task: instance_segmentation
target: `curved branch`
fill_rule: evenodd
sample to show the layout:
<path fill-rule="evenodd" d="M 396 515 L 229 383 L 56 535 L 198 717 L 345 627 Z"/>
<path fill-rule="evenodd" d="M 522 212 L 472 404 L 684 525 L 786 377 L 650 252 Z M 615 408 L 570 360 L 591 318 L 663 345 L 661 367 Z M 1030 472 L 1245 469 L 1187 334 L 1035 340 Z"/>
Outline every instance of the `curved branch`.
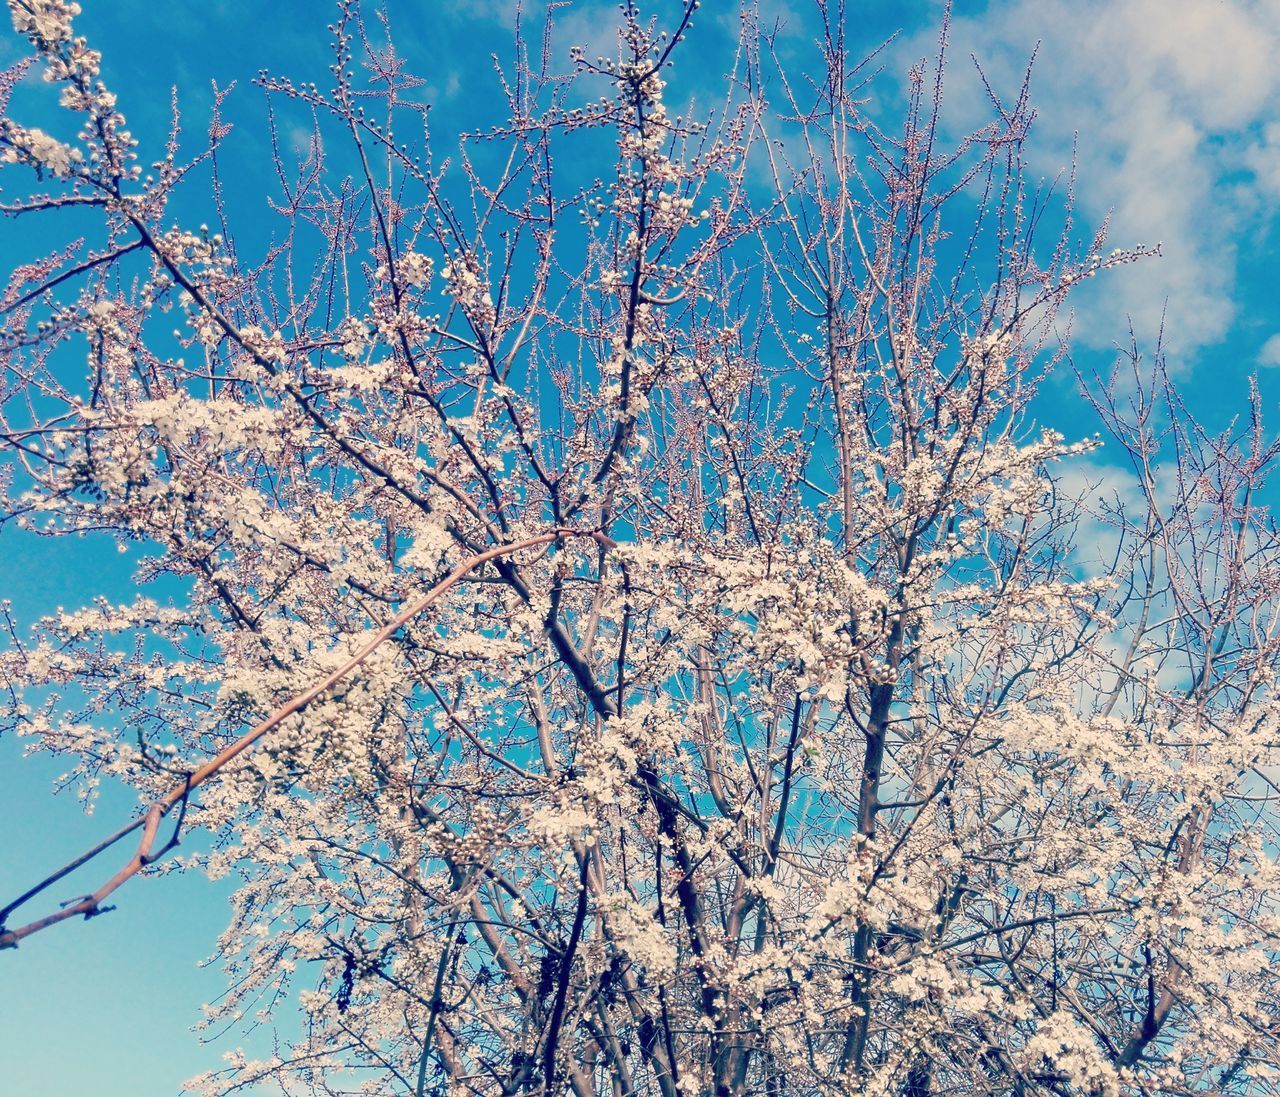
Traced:
<path fill-rule="evenodd" d="M 157 851 L 155 841 L 161 820 L 180 804 L 184 809 L 193 791 L 223 770 L 227 765 L 366 662 L 381 645 L 470 574 L 489 561 L 572 537 L 592 539 L 611 549 L 617 543 L 598 531 L 558 528 L 547 533 L 496 546 L 463 560 L 441 581 L 397 613 L 354 654 L 326 676 L 280 706 L 259 724 L 214 756 L 149 806 L 144 814 L 34 886 L 0 911 L 0 926 L 7 915 L 141 826 L 143 833 L 133 857 L 98 889 L 43 917 L 12 930 L 0 931 L 0 949 L 16 947 L 21 940 L 57 923 L 82 914 L 86 919 L 105 912 L 101 903 L 127 881 L 178 844 L 181 819 L 168 843 Z"/>

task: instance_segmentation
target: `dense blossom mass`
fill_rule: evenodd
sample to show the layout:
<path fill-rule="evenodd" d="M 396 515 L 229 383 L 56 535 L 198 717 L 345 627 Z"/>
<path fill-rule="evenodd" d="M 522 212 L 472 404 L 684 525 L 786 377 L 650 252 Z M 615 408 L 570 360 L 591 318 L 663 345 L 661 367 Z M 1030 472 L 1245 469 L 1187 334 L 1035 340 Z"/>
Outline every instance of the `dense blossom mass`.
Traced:
<path fill-rule="evenodd" d="M 275 1029 L 188 1085 L 195 1093 L 774 1096 L 1280 1093 L 1276 826 L 1279 539 L 1263 500 L 1277 450 L 1252 412 L 1221 436 L 1196 426 L 1156 356 L 1124 355 L 1112 378 L 1078 377 L 1100 436 L 1078 443 L 1043 425 L 1045 379 L 1069 367 L 1064 302 L 1077 283 L 1142 255 L 1044 227 L 1065 202 L 1022 178 L 1030 113 L 1025 86 L 980 129 L 948 145 L 938 121 L 942 60 L 911 70 L 906 106 L 893 126 L 864 105 L 867 72 L 845 53 L 842 12 L 810 11 L 825 70 L 790 74 L 748 17 L 722 108 L 704 118 L 672 104 L 697 4 L 622 8 L 615 55 L 592 59 L 557 38 L 521 39 L 501 83 L 510 118 L 433 152 L 415 80 L 359 0 L 339 4 L 330 87 L 262 74 L 273 118 L 314 119 L 316 134 L 294 162 L 279 152 L 281 232 L 259 249 L 216 154 L 233 136 L 218 99 L 203 151 L 139 147 L 63 0 L 7 0 L 14 27 L 35 53 L 0 78 L 3 209 L 59 248 L 10 270 L 0 298 L 5 520 L 45 535 L 104 534 L 140 547 L 137 596 L 10 624 L 0 663 L 0 728 L 62 757 L 87 802 L 102 782 L 124 782 L 153 807 L 127 834 L 140 851 L 104 888 L 60 912 L 45 888 L 2 910 L 0 946 L 88 913 L 135 871 L 192 866 L 238 884 L 221 952 L 230 986 L 206 1018 Z M 19 80 L 34 71 L 61 90 L 54 134 L 21 121 Z M 165 843 L 194 829 L 210 837 L 176 853 Z M 1099 484 L 1099 448 L 1125 475 Z"/>

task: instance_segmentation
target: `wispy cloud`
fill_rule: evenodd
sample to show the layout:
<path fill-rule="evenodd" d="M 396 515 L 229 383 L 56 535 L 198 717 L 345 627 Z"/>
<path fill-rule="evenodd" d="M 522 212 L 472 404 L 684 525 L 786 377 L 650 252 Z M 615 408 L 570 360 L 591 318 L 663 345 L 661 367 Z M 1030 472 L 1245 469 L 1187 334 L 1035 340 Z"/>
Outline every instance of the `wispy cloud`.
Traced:
<path fill-rule="evenodd" d="M 1084 220 L 1094 226 L 1111 214 L 1112 244 L 1162 243 L 1162 257 L 1098 280 L 1083 300 L 1085 314 L 1076 334 L 1083 343 L 1103 347 L 1122 337 L 1130 316 L 1140 337 L 1151 339 L 1164 317 L 1167 348 L 1186 359 L 1223 338 L 1236 316 L 1237 241 L 1265 231 L 1275 218 L 1274 200 L 1280 193 L 1280 104 L 1280 6 L 1270 0 L 995 0 L 984 13 L 955 20 L 950 79 L 952 116 L 958 123 L 975 121 L 984 99 L 969 54 L 973 54 L 1001 93 L 1015 92 L 1030 55 L 1040 45 L 1033 77 L 1033 99 L 1041 114 L 1030 155 L 1033 170 L 1050 177 L 1069 166 L 1074 151 L 1079 170 L 1077 205 Z M 916 36 L 906 43 L 916 54 L 927 54 L 930 44 Z"/>
<path fill-rule="evenodd" d="M 1257 359 L 1258 364 L 1265 367 L 1280 367 L 1280 332 L 1269 337 L 1264 343 L 1258 352 Z"/>

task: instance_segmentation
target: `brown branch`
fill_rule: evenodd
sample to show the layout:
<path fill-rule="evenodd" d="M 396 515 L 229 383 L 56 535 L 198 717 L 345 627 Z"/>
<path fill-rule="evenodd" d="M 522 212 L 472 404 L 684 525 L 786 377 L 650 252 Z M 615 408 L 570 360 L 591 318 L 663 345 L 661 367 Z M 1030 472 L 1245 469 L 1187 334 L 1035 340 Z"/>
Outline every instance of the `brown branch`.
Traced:
<path fill-rule="evenodd" d="M 325 677 L 287 701 L 247 733 L 225 748 L 151 804 L 143 815 L 49 876 L 0 911 L 0 917 L 7 915 L 141 826 L 143 833 L 134 855 L 120 870 L 96 890 L 50 914 L 12 930 L 0 932 L 0 949 L 15 948 L 22 939 L 57 923 L 79 915 L 89 918 L 104 912 L 103 901 L 136 874 L 179 843 L 178 829 L 164 847 L 157 851 L 153 846 L 161 820 L 177 805 L 185 806 L 191 792 L 222 771 L 228 764 L 367 661 L 374 652 L 408 622 L 420 614 L 472 572 L 489 561 L 570 537 L 590 538 L 611 549 L 617 543 L 598 531 L 559 528 L 518 542 L 495 546 L 462 561 L 440 582 L 401 610 L 352 656 Z"/>

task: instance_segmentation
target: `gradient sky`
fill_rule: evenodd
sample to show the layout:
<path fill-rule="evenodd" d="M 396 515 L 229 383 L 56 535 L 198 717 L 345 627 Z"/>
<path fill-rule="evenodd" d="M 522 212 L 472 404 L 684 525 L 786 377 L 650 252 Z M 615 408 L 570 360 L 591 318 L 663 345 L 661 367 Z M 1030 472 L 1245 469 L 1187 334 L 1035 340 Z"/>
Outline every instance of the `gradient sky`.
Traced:
<path fill-rule="evenodd" d="M 1015 94 L 1028 58 L 1040 43 L 1032 89 L 1040 120 L 1029 151 L 1033 173 L 1053 178 L 1075 158 L 1081 237 L 1110 215 L 1112 246 L 1162 242 L 1163 256 L 1096 282 L 1076 301 L 1075 341 L 1081 363 L 1105 365 L 1131 319 L 1140 342 L 1149 347 L 1163 319 L 1167 351 L 1197 410 L 1216 426 L 1244 407 L 1246 378 L 1257 370 L 1267 413 L 1280 422 L 1280 311 L 1275 308 L 1280 145 L 1280 3 L 1258 0 L 956 0 L 946 119 L 955 130 L 982 121 L 989 110 L 971 53 L 1003 96 Z M 198 969 L 225 923 L 226 885 L 177 876 L 134 882 L 118 894 L 119 910 L 86 924 L 65 924 L 0 957 L 0 1093 L 8 1097 L 169 1097 L 190 1076 L 216 1065 L 228 1042 L 202 1047 L 190 1028 L 223 984 L 217 967 Z M 213 0 L 171 3 L 137 0 L 85 0 L 78 28 L 104 56 L 104 77 L 141 142 L 144 162 L 161 155 L 172 87 L 177 87 L 184 120 L 197 141 L 206 124 L 212 86 L 238 82 L 228 110 L 237 127 L 223 157 L 249 234 L 270 183 L 262 95 L 248 83 L 260 68 L 321 84 L 327 79 L 329 6 L 321 0 Z M 490 54 L 508 54 L 514 4 L 505 0 L 386 0 L 398 47 L 424 78 L 440 149 L 447 134 L 484 123 L 496 96 Z M 0 740 L 0 901 L 6 900 L 129 816 L 132 800 L 109 789 L 92 818 L 84 818 L 73 795 L 48 796 L 60 768 L 48 759 L 21 760 L 19 744 Z M 129 600 L 131 560 L 111 543 L 39 539 L 6 526 L 0 532 L 0 592 L 21 622 L 96 595 Z M 904 32 L 887 53 L 879 93 L 893 100 L 909 61 L 933 54 L 941 5 L 932 1 L 850 2 L 852 40 L 870 49 L 899 28 Z M 732 0 L 705 0 L 688 51 L 699 63 L 674 74 L 671 98 L 714 91 L 739 20 Z M 617 7 L 611 0 L 573 0 L 559 15 L 561 60 L 574 43 L 604 53 Z M 808 0 L 765 0 L 765 17 L 782 21 L 784 47 L 803 57 L 813 32 Z M 1093 433 L 1065 376 L 1054 392 L 1063 433 Z M 0 251 L 5 267 L 37 245 L 26 229 L 0 222 Z M 1104 449 L 1085 467 L 1096 479 L 1123 486 Z M 2 35 L 0 66 L 22 57 L 22 42 Z M 211 220 L 194 187 L 183 215 Z M 676 0 L 650 0 L 645 8 L 665 16 L 677 10 Z M 0 188 L 19 191 L 27 184 L 9 167 Z M 43 110 L 38 85 L 30 90 L 29 123 Z M 532 0 L 525 7 L 539 19 L 544 5 Z"/>

